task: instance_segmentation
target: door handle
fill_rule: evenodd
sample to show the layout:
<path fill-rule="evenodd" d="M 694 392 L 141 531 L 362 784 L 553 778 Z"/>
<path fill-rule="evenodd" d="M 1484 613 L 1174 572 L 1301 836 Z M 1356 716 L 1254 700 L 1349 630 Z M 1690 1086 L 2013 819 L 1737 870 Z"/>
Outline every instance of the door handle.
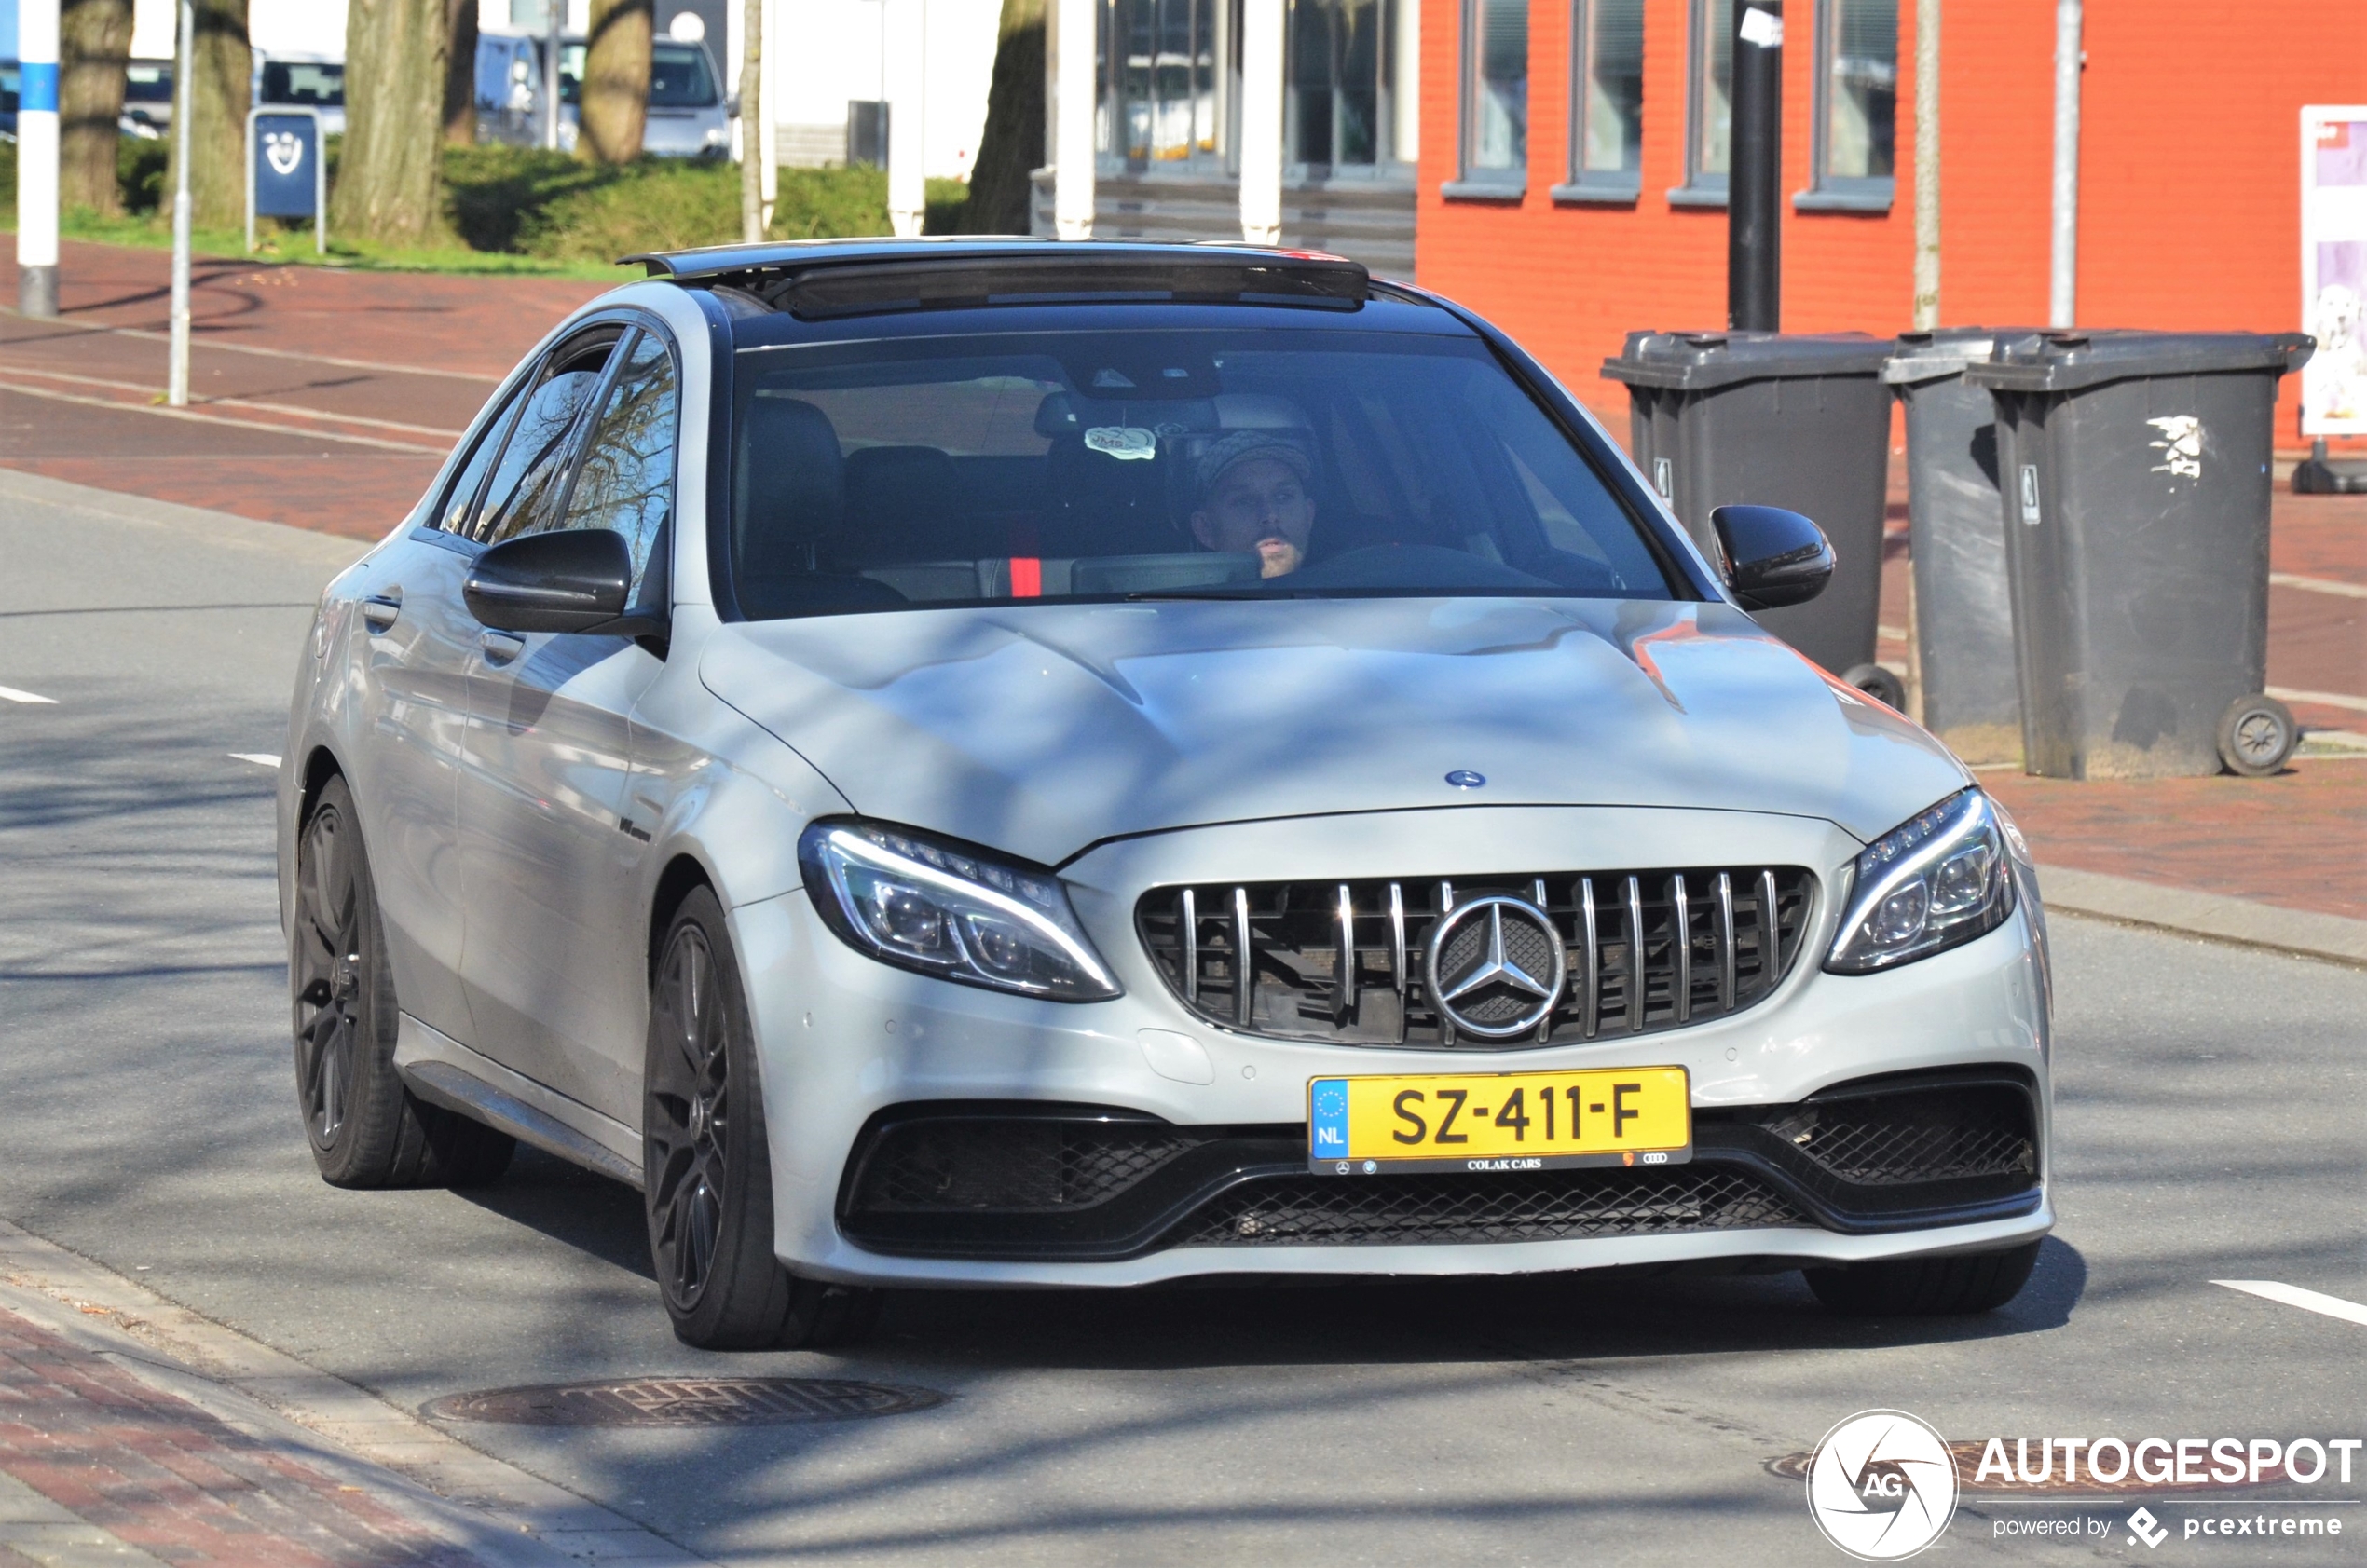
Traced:
<path fill-rule="evenodd" d="M 364 598 L 361 603 L 363 617 L 371 634 L 383 634 L 393 626 L 399 617 L 401 603 L 401 591 L 393 588 L 386 593 Z"/>
<path fill-rule="evenodd" d="M 481 634 L 479 641 L 482 653 L 486 662 L 497 667 L 505 665 L 517 657 L 526 648 L 525 638 L 499 631 L 488 630 Z"/>

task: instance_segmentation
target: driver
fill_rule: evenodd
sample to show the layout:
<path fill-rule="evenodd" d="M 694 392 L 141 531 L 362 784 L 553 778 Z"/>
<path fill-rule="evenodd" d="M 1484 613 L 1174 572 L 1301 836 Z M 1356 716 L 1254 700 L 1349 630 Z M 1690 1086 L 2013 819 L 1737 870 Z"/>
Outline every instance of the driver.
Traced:
<path fill-rule="evenodd" d="M 1293 573 L 1302 566 L 1314 518 L 1314 504 L 1309 490 L 1313 464 L 1303 448 L 1283 435 L 1262 429 L 1238 431 L 1215 442 L 1199 457 L 1195 476 L 1199 502 L 1190 520 L 1191 530 L 1202 547 L 1220 553 L 1256 553 L 1261 559 L 1261 578 L 1271 579 Z"/>

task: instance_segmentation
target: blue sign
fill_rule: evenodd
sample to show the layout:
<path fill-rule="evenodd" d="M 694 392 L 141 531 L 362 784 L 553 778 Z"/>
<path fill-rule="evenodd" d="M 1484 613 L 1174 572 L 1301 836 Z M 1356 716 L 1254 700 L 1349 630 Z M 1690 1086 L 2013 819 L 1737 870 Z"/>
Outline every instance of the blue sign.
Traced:
<path fill-rule="evenodd" d="M 321 154 L 319 119 L 314 114 L 257 112 L 253 118 L 251 147 L 253 160 L 253 212 L 258 216 L 307 218 L 315 216 L 322 184 L 319 167 Z"/>
<path fill-rule="evenodd" d="M 1346 1159 L 1349 1152 L 1348 1092 L 1345 1080 L 1319 1080 L 1310 1086 L 1310 1155 L 1317 1159 Z"/>

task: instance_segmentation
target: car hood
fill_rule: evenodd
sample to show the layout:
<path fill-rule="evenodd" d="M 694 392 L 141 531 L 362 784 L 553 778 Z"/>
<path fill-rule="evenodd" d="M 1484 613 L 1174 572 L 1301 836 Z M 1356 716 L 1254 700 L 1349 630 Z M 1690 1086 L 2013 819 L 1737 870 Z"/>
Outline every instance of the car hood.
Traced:
<path fill-rule="evenodd" d="M 1052 865 L 1111 838 L 1221 822 L 1454 805 L 1615 805 L 1745 810 L 1824 818 L 1868 839 L 1970 782 L 1961 764 L 1921 729 L 1836 681 L 1725 604 L 1467 598 L 1183 602 L 934 609 L 729 624 L 706 644 L 700 671 L 710 690 L 807 757 L 864 815 L 937 831 Z M 1485 784 L 1458 789 L 1445 775 L 1469 771 Z"/>

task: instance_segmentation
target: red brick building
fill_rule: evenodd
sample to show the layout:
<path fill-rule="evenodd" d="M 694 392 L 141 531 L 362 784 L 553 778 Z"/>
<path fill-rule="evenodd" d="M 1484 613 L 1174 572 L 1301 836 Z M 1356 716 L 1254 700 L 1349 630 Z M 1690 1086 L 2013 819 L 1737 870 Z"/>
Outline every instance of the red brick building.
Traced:
<path fill-rule="evenodd" d="M 1623 432 L 1626 394 L 1597 374 L 1630 329 L 1720 327 L 1726 314 L 1722 54 L 1733 0 L 1430 0 L 1422 8 L 1416 272 L 1419 281 L 1471 305 L 1511 330 Z M 2301 326 L 2300 111 L 2303 105 L 2367 103 L 2367 0 L 2086 0 L 2076 315 L 2081 325 L 2286 331 Z M 1911 325 L 1916 0 L 1787 0 L 1784 58 L 1783 329 L 1892 334 Z M 2056 19 L 2055 0 L 1945 0 L 1941 69 L 1942 322 L 2044 325 L 2047 316 Z M 2299 444 L 2294 383 L 2286 380 L 2278 445 Z"/>

